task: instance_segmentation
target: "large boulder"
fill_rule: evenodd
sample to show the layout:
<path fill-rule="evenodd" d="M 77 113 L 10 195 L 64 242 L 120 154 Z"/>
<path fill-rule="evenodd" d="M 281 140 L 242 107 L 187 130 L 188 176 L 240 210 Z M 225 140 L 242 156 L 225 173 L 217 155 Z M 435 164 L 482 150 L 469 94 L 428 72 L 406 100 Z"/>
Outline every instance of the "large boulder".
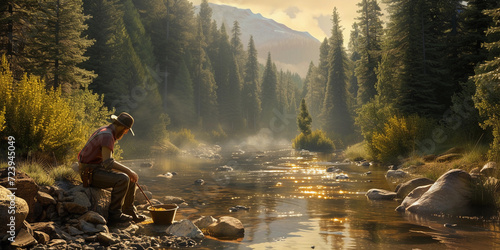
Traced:
<path fill-rule="evenodd" d="M 407 176 L 407 173 L 401 170 L 388 170 L 385 176 L 385 177 L 389 179 L 392 178 L 398 179 L 399 178 L 403 178 Z"/>
<path fill-rule="evenodd" d="M 432 184 L 435 182 L 433 180 L 426 178 L 416 178 L 400 184 L 399 183 L 395 190 L 397 194 L 397 198 L 405 198 L 411 191 L 420 186 L 423 186 L 427 185 Z"/>
<path fill-rule="evenodd" d="M 469 207 L 472 194 L 471 185 L 471 177 L 469 173 L 459 169 L 455 169 L 449 171 L 443 175 L 431 186 L 429 190 L 422 195 L 418 200 L 406 208 L 406 211 L 422 215 L 427 214 L 440 214 L 461 215 L 465 215 L 469 213 Z"/>
<path fill-rule="evenodd" d="M 19 231 L 23 225 L 24 220 L 28 217 L 29 209 L 27 202 L 23 199 L 17 196 L 5 187 L 1 186 L 0 187 L 0 240 L 4 238 L 7 235 L 11 236 L 15 236 Z"/>
<path fill-rule="evenodd" d="M 29 213 L 27 219 L 28 222 L 34 222 L 35 218 L 36 217 L 34 213 L 35 209 L 35 197 L 37 196 L 39 188 L 37 184 L 35 183 L 33 179 L 26 174 L 18 171 L 15 171 L 15 186 L 12 188 L 16 188 L 15 195 L 25 200 L 29 208 Z M 0 172 L 0 185 L 8 188 L 12 186 L 9 185 L 9 172 L 7 168 Z"/>
<path fill-rule="evenodd" d="M 421 186 L 420 186 L 414 189 L 406 196 L 401 204 L 401 205 L 396 208 L 396 211 L 400 212 L 404 212 L 408 206 L 409 206 L 418 200 L 423 194 L 429 190 L 432 185 L 433 184 L 427 184 L 429 185 Z"/>
<path fill-rule="evenodd" d="M 485 164 L 480 171 L 480 172 L 483 176 L 490 177 L 494 177 L 497 172 L 497 166 L 496 162 L 489 162 Z"/>
<path fill-rule="evenodd" d="M 392 200 L 396 197 L 396 193 L 394 192 L 389 191 L 381 189 L 370 189 L 365 194 L 369 200 Z"/>
<path fill-rule="evenodd" d="M 193 222 L 199 229 L 203 230 L 207 228 L 212 224 L 217 222 L 217 219 L 216 219 L 211 216 L 203 216 L 199 218 L 193 221 Z"/>
<path fill-rule="evenodd" d="M 36 198 L 37 201 L 43 206 L 47 206 L 52 204 L 53 205 L 57 204 L 56 200 L 49 194 L 45 192 L 39 191 L 38 192 Z"/>
<path fill-rule="evenodd" d="M 31 246 L 34 246 L 37 242 L 35 238 L 25 229 L 24 228 L 20 230 L 15 239 L 14 242 L 11 243 L 11 247 L 14 248 L 27 248 Z"/>
<path fill-rule="evenodd" d="M 106 220 L 108 217 L 108 210 L 110 202 L 111 196 L 111 192 L 107 190 L 103 189 L 95 188 L 84 188 L 84 191 L 88 198 L 91 203 L 91 206 L 89 210 L 94 211 L 98 213 L 104 217 Z"/>
<path fill-rule="evenodd" d="M 210 225 L 207 229 L 209 235 L 214 237 L 226 239 L 236 239 L 244 237 L 244 227 L 240 220 L 233 217 L 228 216 L 224 216 L 219 218 L 217 222 Z"/>
<path fill-rule="evenodd" d="M 203 239 L 204 235 L 199 228 L 195 225 L 189 220 L 182 220 L 178 222 L 175 222 L 166 229 L 166 233 L 172 235 L 184 237 L 188 237 L 194 239 Z"/>

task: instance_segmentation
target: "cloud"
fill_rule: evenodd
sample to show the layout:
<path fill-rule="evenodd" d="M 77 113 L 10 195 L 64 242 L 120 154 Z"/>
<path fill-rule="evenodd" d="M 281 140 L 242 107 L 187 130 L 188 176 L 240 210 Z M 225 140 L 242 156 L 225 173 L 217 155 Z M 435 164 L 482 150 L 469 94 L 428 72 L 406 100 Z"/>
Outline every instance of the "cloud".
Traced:
<path fill-rule="evenodd" d="M 301 11 L 298 7 L 294 6 L 292 7 L 290 7 L 287 9 L 285 11 L 289 17 L 293 19 L 296 18 L 297 13 L 301 12 Z"/>

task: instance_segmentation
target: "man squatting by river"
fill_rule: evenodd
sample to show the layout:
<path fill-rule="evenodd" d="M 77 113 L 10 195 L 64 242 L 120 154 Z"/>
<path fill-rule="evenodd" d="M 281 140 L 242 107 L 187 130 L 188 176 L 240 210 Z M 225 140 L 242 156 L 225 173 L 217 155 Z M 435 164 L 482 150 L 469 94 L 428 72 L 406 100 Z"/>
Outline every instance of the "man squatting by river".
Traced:
<path fill-rule="evenodd" d="M 78 157 L 80 174 L 81 175 L 84 187 L 107 188 L 112 188 L 111 197 L 108 214 L 108 224 L 115 224 L 131 222 L 140 222 L 146 219 L 145 215 L 138 214 L 134 205 L 136 184 L 139 177 L 134 171 L 113 159 L 112 156 L 115 142 L 120 139 L 130 131 L 134 135 L 132 128 L 134 120 L 130 114 L 123 112 L 118 117 L 114 115 L 110 116 L 113 122 L 96 130 L 91 136 L 84 147 L 79 153 Z"/>

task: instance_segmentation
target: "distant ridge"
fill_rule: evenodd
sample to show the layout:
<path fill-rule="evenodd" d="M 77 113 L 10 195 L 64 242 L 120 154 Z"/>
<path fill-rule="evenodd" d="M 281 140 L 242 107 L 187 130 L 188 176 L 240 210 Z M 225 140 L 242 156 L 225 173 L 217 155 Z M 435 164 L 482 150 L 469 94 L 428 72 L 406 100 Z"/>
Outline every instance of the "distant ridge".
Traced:
<path fill-rule="evenodd" d="M 272 60 L 276 63 L 277 67 L 293 72 L 305 77 L 310 61 L 316 63 L 319 59 L 319 52 L 320 42 L 307 32 L 302 32 L 291 29 L 285 25 L 264 17 L 260 13 L 255 14 L 249 9 L 240 9 L 232 6 L 224 5 L 220 5 L 209 3 L 213 13 L 212 19 L 216 21 L 219 28 L 223 22 L 228 32 L 232 29 L 235 19 L 240 25 L 242 34 L 241 39 L 246 50 L 251 35 L 253 35 L 256 48 L 258 52 L 258 58 L 261 63 L 265 62 L 268 52 L 271 52 Z M 195 6 L 195 12 L 198 13 L 200 6 Z"/>

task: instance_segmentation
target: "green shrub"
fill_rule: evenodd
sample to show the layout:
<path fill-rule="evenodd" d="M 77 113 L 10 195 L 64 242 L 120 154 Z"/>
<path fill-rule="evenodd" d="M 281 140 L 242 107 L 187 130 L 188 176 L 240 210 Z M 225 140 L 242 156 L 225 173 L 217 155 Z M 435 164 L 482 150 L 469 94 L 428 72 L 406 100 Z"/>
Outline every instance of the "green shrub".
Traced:
<path fill-rule="evenodd" d="M 383 162 L 387 162 L 394 161 L 406 156 L 415 150 L 416 143 L 424 137 L 430 129 L 429 130 L 430 121 L 425 118 L 422 118 L 416 115 L 413 115 L 408 117 L 403 117 L 393 116 L 384 124 L 384 128 L 382 132 L 374 132 L 372 140 L 372 146 L 375 158 Z"/>
<path fill-rule="evenodd" d="M 193 133 L 188 129 L 184 128 L 179 131 L 174 131 L 169 133 L 170 142 L 179 148 L 194 146 L 197 146 L 198 144 Z"/>
<path fill-rule="evenodd" d="M 65 96 L 60 89 L 47 89 L 45 82 L 36 77 L 25 74 L 20 82 L 13 79 L 6 57 L 3 55 L 0 67 L 0 128 L 3 134 L 14 136 L 16 140 L 16 155 L 25 156 L 29 154 L 43 155 L 63 161 L 74 158 L 85 142 L 88 136 L 109 113 L 103 106 L 102 98 L 88 91 L 76 90 L 73 96 Z"/>
<path fill-rule="evenodd" d="M 317 152 L 324 152 L 329 153 L 335 151 L 335 146 L 332 140 L 327 137 L 325 133 L 321 130 L 316 130 L 311 133 L 312 134 L 306 135 L 302 133 L 292 140 L 292 145 L 294 149 L 298 150 L 303 149 L 312 151 Z"/>
<path fill-rule="evenodd" d="M 370 158 L 367 151 L 367 147 L 366 142 L 362 142 L 350 146 L 346 149 L 345 154 L 347 158 L 352 160 L 355 161 L 359 161 L 364 159 L 368 159 Z"/>

